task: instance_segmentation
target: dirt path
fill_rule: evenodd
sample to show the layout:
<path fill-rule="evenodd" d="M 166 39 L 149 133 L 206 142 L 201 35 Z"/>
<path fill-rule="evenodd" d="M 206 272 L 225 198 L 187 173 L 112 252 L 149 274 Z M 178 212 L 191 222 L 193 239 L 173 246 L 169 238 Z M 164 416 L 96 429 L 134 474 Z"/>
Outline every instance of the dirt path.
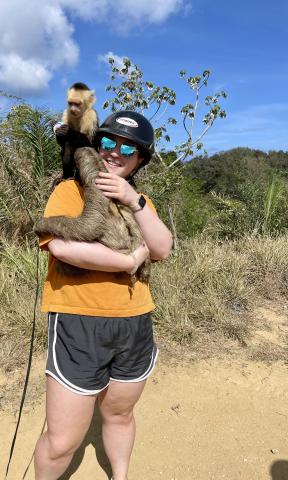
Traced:
<path fill-rule="evenodd" d="M 287 435 L 288 413 L 288 367 L 281 361 L 269 366 L 253 362 L 214 360 L 194 363 L 183 366 L 161 362 L 147 386 L 136 412 L 138 428 L 136 443 L 129 476 L 129 480 L 218 480 L 222 479 L 237 480 L 288 480 L 288 444 Z M 8 480 L 20 480 L 31 457 L 36 440 L 42 428 L 44 417 L 43 381 L 38 388 L 39 402 L 24 413 Z M 87 438 L 77 454 L 69 472 L 62 480 L 106 480 L 107 463 L 101 447 L 99 422 L 97 412 Z M 11 411 L 0 413 L 1 433 L 0 448 L 1 456 L 0 479 L 4 478 L 4 467 L 6 463 L 16 420 Z M 44 359 L 34 365 L 34 383 L 43 367 Z M 26 478 L 30 480 L 34 479 L 31 467 Z"/>
<path fill-rule="evenodd" d="M 288 305 L 267 304 L 255 310 L 253 317 L 254 331 L 244 348 L 235 342 L 225 340 L 224 344 L 217 347 L 222 359 L 195 361 L 182 350 L 175 355 L 174 347 L 168 356 L 163 353 L 155 372 L 148 382 L 143 396 L 136 410 L 138 429 L 129 480 L 288 480 L 288 441 L 287 437 L 288 417 L 288 363 L 276 359 L 286 359 L 288 339 Z M 21 480 L 32 455 L 35 444 L 43 426 L 44 418 L 44 368 L 45 356 L 34 360 L 25 407 L 8 480 Z M 70 469 L 60 480 L 109 480 L 109 465 L 102 448 L 99 417 L 96 410 L 91 427 L 84 442 L 75 456 Z M 4 479 L 4 474 L 11 442 L 15 429 L 24 373 L 15 371 L 13 375 L 0 377 L 0 479 Z M 33 470 L 30 466 L 25 480 L 34 480 Z M 211 345 L 204 343 L 202 351 L 211 355 Z M 251 358 L 265 360 L 266 364 L 246 359 Z"/>

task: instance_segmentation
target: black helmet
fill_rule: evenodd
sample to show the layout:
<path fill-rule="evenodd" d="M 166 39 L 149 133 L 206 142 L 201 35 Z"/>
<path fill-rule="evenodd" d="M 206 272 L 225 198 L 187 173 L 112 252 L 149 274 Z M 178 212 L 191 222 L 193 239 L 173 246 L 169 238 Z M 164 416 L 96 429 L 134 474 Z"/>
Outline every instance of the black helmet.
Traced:
<path fill-rule="evenodd" d="M 109 133 L 133 140 L 141 149 L 140 151 L 145 161 L 140 165 L 142 166 L 146 165 L 154 152 L 154 131 L 150 122 L 142 115 L 137 112 L 128 110 L 122 110 L 113 113 L 108 117 L 105 120 L 98 129 L 95 136 L 95 148 L 99 147 L 99 140 L 104 133 Z"/>

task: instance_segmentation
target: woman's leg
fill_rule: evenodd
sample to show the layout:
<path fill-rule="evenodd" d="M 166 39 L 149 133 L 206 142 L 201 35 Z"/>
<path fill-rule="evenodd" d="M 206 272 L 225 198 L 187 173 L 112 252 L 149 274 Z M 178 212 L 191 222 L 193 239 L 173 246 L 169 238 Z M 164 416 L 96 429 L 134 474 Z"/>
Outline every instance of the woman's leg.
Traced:
<path fill-rule="evenodd" d="M 145 381 L 139 382 L 124 383 L 111 380 L 109 387 L 99 394 L 98 399 L 99 407 L 103 421 L 102 430 L 103 441 L 106 453 L 110 461 L 113 474 L 113 480 L 126 480 L 127 476 L 130 458 L 134 442 L 135 434 L 135 422 L 133 414 L 133 408 L 140 396 L 145 386 Z"/>
<path fill-rule="evenodd" d="M 40 438 L 37 443 L 35 451 L 35 480 L 56 480 L 64 473 L 70 463 L 74 453 L 80 445 L 90 425 L 93 414 L 96 397 L 79 395 L 67 389 L 50 376 L 47 376 L 47 398 L 46 402 L 47 416 L 47 431 Z"/>

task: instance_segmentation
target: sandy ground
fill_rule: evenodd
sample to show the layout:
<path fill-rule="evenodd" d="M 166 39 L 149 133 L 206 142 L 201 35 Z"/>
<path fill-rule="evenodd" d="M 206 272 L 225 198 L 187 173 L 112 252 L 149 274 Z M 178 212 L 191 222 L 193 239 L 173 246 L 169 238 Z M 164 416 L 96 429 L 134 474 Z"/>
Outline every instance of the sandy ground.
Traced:
<path fill-rule="evenodd" d="M 137 437 L 128 480 L 218 480 L 222 479 L 237 480 L 288 480 L 288 443 L 287 434 L 288 412 L 288 365 L 283 361 L 275 361 L 270 364 L 241 359 L 234 356 L 220 359 L 179 362 L 179 358 L 161 359 L 156 370 L 147 383 L 146 389 L 136 409 Z M 8 480 L 21 480 L 33 452 L 33 448 L 42 428 L 45 416 L 44 409 L 44 383 L 42 371 L 45 362 L 43 357 L 34 362 L 30 390 L 21 424 Z M 99 417 L 96 410 L 91 427 L 83 444 L 77 453 L 68 472 L 61 480 L 108 480 L 109 468 L 101 442 Z M 3 479 L 11 442 L 15 429 L 18 397 L 16 400 L 16 414 L 11 407 L 0 413 L 1 436 L 0 441 L 0 478 Z M 271 328 L 265 333 L 258 331 L 258 337 L 262 336 L 264 348 L 270 333 L 269 341 L 278 341 L 275 331 Z M 285 330 L 287 323 L 287 314 L 278 323 L 278 327 Z M 34 480 L 31 466 L 25 479 Z M 0 385 L 5 385 L 8 379 L 0 376 Z M 266 311 L 266 316 L 271 317 L 275 325 L 275 315 Z"/>

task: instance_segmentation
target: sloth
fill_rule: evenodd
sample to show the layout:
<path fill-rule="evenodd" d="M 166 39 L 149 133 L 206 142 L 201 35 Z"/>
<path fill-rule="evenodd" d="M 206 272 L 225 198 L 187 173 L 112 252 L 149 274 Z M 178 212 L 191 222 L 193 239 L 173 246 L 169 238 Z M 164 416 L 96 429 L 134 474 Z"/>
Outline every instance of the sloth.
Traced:
<path fill-rule="evenodd" d="M 99 171 L 107 171 L 104 166 L 101 157 L 93 148 L 88 147 L 78 148 L 75 152 L 75 163 L 78 169 L 84 191 L 84 207 L 80 216 L 76 217 L 59 216 L 47 217 L 42 217 L 35 222 L 34 230 L 37 235 L 50 234 L 68 240 L 72 240 L 88 242 L 97 241 L 112 249 L 125 254 L 131 254 L 143 241 L 142 233 L 138 225 L 130 208 L 114 200 L 107 198 L 96 188 L 95 181 Z M 57 264 L 57 269 L 63 273 L 73 275 L 86 273 L 89 271 L 58 261 Z M 136 273 L 136 277 L 144 282 L 148 281 L 150 273 L 150 260 L 147 259 Z M 136 278 L 132 275 L 132 284 L 135 283 Z"/>

